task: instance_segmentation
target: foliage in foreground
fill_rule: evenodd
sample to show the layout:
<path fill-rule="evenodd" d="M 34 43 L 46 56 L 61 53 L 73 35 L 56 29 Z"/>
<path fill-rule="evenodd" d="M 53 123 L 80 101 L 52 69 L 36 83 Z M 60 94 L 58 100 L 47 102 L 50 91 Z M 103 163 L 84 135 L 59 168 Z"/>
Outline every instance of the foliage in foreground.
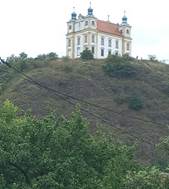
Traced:
<path fill-rule="evenodd" d="M 169 178 L 161 179 L 159 170 L 155 168 L 155 173 L 137 165 L 133 159 L 133 150 L 125 145 L 119 144 L 109 137 L 106 137 L 102 134 L 91 135 L 88 128 L 88 124 L 82 117 L 78 110 L 68 119 L 61 117 L 57 117 L 52 115 L 42 119 L 36 119 L 36 118 L 26 114 L 22 115 L 14 105 L 7 100 L 0 109 L 0 188 L 5 189 L 56 189 L 54 188 L 63 189 L 132 189 L 136 188 L 141 189 L 148 188 L 167 189 L 167 185 Z M 158 181 L 152 178 L 155 174 Z M 141 179 L 145 185 L 140 185 Z"/>

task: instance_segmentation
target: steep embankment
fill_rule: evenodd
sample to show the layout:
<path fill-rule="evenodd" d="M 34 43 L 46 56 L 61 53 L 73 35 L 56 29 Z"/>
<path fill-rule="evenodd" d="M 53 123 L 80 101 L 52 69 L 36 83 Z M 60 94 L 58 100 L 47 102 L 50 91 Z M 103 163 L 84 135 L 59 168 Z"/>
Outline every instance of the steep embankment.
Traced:
<path fill-rule="evenodd" d="M 1 65 L 1 77 L 0 75 L 1 91 L 0 100 L 10 99 L 18 106 L 26 110 L 31 109 L 33 113 L 38 116 L 46 115 L 53 111 L 54 111 L 58 114 L 68 114 L 75 108 L 68 101 L 76 104 L 80 102 L 66 97 L 63 98 L 59 96 L 56 91 L 93 103 L 97 105 L 105 107 L 105 109 L 95 107 L 82 103 L 81 103 L 81 107 L 86 110 L 81 112 L 91 121 L 93 126 L 92 129 L 95 129 L 97 125 L 121 139 L 126 142 L 132 143 L 136 141 L 139 145 L 137 156 L 141 161 L 148 162 L 153 159 L 154 149 L 154 145 L 158 142 L 160 137 L 167 135 L 169 132 L 168 128 L 169 122 L 169 66 L 164 64 L 157 63 L 153 63 L 146 61 L 134 61 L 131 63 L 138 68 L 135 77 L 128 78 L 120 77 L 111 77 L 103 71 L 103 65 L 106 64 L 102 61 L 93 61 L 89 62 L 71 61 L 65 62 L 62 60 L 57 60 L 44 63 L 31 63 L 31 66 L 25 66 L 23 73 L 26 74 L 47 88 L 45 89 L 27 81 L 23 76 L 13 70 L 8 69 Z M 133 103 L 141 103 L 141 107 L 139 111 L 133 110 L 131 106 Z M 136 99 L 136 101 L 132 101 L 132 99 Z M 48 88 L 50 88 L 54 89 L 53 91 Z"/>

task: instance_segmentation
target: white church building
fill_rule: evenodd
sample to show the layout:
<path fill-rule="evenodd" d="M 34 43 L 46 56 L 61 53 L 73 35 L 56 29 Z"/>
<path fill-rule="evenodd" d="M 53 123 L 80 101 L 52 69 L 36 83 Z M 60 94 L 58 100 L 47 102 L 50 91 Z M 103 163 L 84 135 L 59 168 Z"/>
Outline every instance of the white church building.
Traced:
<path fill-rule="evenodd" d="M 107 21 L 100 20 L 96 18 L 93 14 L 93 10 L 90 5 L 88 9 L 87 16 L 83 16 L 81 13 L 77 18 L 77 15 L 75 11 L 71 14 L 71 19 L 67 23 L 67 32 L 66 39 L 67 43 L 66 48 L 66 53 L 68 57 L 73 59 L 78 58 L 80 57 L 80 53 L 87 48 L 87 49 L 92 50 L 91 51 L 96 59 L 102 59 L 106 58 L 110 54 L 119 55 L 123 56 L 122 55 L 126 54 L 131 55 L 132 44 L 131 31 L 131 26 L 127 23 L 128 18 L 124 15 L 122 19 L 122 23 L 120 24 L 115 24 L 110 22 L 109 20 Z"/>

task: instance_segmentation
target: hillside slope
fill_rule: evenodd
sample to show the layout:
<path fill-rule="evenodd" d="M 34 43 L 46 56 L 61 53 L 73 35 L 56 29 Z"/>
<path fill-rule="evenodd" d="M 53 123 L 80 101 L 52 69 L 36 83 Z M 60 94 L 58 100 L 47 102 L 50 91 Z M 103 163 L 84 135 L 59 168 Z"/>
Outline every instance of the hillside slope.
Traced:
<path fill-rule="evenodd" d="M 74 104 L 80 103 L 83 110 L 82 112 L 91 122 L 93 126 L 92 130 L 96 130 L 96 126 L 102 128 L 117 137 L 128 143 L 137 143 L 139 147 L 136 155 L 139 159 L 139 160 L 147 163 L 154 159 L 154 147 L 161 137 L 169 134 L 169 115 L 169 66 L 164 64 L 145 61 L 132 61 L 132 64 L 138 67 L 137 75 L 133 78 L 128 78 L 112 77 L 105 73 L 103 70 L 104 61 L 98 61 L 94 60 L 89 62 L 82 62 L 78 60 L 74 61 L 66 61 L 59 59 L 55 61 L 48 61 L 41 63 L 30 63 L 22 72 L 48 88 L 45 89 L 27 81 L 22 75 L 4 66 L 0 66 L 0 76 L 1 92 L 0 99 L 2 103 L 6 99 L 10 99 L 18 106 L 25 110 L 31 109 L 34 115 L 39 116 L 47 115 L 54 110 L 57 114 L 67 115 L 76 107 L 68 102 L 69 101 Z M 56 91 L 58 91 L 82 100 L 107 108 L 105 109 L 94 107 L 66 97 L 62 98 L 57 95 Z M 144 106 L 138 111 L 129 108 L 129 100 L 134 97 L 140 98 Z M 49 88 L 54 89 L 55 91 L 49 90 Z M 107 109 L 111 110 L 113 111 L 107 111 Z"/>

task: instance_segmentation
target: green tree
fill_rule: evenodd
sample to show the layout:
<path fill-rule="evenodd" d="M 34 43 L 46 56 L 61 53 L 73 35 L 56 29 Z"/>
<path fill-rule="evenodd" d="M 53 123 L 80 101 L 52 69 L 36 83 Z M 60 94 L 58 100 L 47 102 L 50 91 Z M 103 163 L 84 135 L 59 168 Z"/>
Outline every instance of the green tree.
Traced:
<path fill-rule="evenodd" d="M 22 60 L 26 60 L 28 57 L 29 56 L 25 53 L 23 52 L 19 54 L 19 58 Z"/>
<path fill-rule="evenodd" d="M 109 137 L 99 134 L 91 135 L 89 131 L 88 124 L 82 117 L 80 112 L 77 110 L 68 120 L 63 117 L 57 117 L 53 115 L 47 117 L 43 119 L 37 119 L 29 115 L 20 114 L 18 108 L 8 101 L 7 100 L 0 110 L 0 178 L 1 180 L 0 187 L 7 189 L 17 189 L 21 188 L 26 189 L 51 189 L 55 188 L 64 189 L 98 189 L 110 188 L 115 189 L 121 187 L 126 175 L 129 170 L 132 171 L 135 167 L 132 150 L 126 146 L 118 143 Z"/>
<path fill-rule="evenodd" d="M 136 77 L 138 72 L 138 68 L 133 64 L 129 62 L 129 60 L 124 57 L 117 56 L 113 55 L 109 55 L 107 59 L 105 61 L 106 64 L 103 67 L 103 71 L 104 69 L 105 73 L 112 77 L 123 78 L 131 78 Z"/>
<path fill-rule="evenodd" d="M 51 52 L 46 55 L 48 60 L 54 60 L 58 59 L 58 55 L 56 53 L 52 52 Z"/>
<path fill-rule="evenodd" d="M 80 54 L 80 58 L 83 60 L 91 60 L 95 57 L 93 57 L 93 53 L 88 49 L 86 49 Z"/>

